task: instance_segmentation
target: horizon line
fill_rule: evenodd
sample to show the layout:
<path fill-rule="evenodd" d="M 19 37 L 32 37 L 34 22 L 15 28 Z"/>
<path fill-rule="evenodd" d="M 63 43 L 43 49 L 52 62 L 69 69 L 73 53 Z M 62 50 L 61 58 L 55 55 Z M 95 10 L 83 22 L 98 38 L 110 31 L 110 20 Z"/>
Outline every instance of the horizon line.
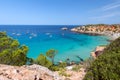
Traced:
<path fill-rule="evenodd" d="M 59 26 L 70 25 L 74 25 L 72 26 L 77 25 L 90 25 L 88 24 L 0 24 L 1 25 L 5 26 L 6 25 L 12 25 L 10 26 L 19 25 L 27 25 L 25 26 L 34 25 L 38 26 L 41 25 L 47 25 L 51 26 L 55 25 Z M 109 25 L 116 24 L 120 24 L 120 23 L 110 23 L 112 24 L 104 23 L 89 23 L 94 25 L 95 24 L 105 24 Z"/>

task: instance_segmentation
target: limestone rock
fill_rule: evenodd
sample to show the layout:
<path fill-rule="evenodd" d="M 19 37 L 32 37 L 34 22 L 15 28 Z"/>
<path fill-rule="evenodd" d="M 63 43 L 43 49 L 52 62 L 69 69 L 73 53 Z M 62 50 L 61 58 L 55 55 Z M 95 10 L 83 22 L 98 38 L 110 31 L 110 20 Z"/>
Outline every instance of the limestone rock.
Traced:
<path fill-rule="evenodd" d="M 47 68 L 39 65 L 33 64 L 35 65 L 29 65 L 31 66 L 27 65 L 21 66 L 22 67 L 17 66 L 13 66 L 0 64 L 0 80 L 63 80 L 63 78 L 56 73 L 51 71 Z"/>

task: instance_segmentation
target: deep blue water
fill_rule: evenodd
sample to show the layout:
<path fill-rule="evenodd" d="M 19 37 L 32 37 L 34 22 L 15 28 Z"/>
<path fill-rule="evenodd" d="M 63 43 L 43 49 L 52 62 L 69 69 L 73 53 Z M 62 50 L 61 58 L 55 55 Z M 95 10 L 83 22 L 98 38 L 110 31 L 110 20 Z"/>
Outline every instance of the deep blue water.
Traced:
<path fill-rule="evenodd" d="M 64 25 L 46 25 L 13 25 L 1 25 L 0 27 L 0 31 L 6 31 L 8 35 L 14 38 L 14 39 L 18 39 L 21 44 L 24 44 L 29 47 L 28 57 L 36 58 L 38 55 L 42 53 L 45 54 L 47 50 L 51 49 L 55 49 L 58 50 L 58 54 L 55 57 L 55 61 L 57 62 L 61 60 L 63 61 L 67 59 L 68 58 L 72 61 L 79 61 L 79 59 L 75 56 L 80 56 L 81 58 L 86 59 L 90 56 L 90 52 L 94 50 L 96 46 L 101 45 L 107 44 L 110 42 L 107 42 L 107 37 L 103 36 L 93 36 L 82 34 L 75 33 L 68 30 L 66 31 L 61 30 L 62 27 L 68 27 L 70 29 L 76 26 Z"/>

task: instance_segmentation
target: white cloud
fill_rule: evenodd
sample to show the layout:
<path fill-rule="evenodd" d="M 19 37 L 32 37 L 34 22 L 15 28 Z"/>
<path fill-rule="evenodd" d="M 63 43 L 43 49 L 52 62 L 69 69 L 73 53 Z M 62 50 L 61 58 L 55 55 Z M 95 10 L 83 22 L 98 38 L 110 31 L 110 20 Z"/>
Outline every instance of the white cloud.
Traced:
<path fill-rule="evenodd" d="M 112 11 L 116 9 L 120 9 L 120 0 L 116 0 L 112 3 L 107 4 L 95 9 L 88 11 L 91 12 L 103 12 Z"/>
<path fill-rule="evenodd" d="M 112 10 L 120 7 L 120 1 L 118 1 L 104 6 L 100 9 L 104 11 L 111 10 Z"/>
<path fill-rule="evenodd" d="M 98 13 L 98 16 L 89 17 L 91 18 L 89 19 L 96 20 L 100 20 L 98 21 L 107 20 L 111 18 L 113 18 L 119 16 L 120 16 L 120 10 L 119 12 L 120 8 L 120 0 L 117 0 L 112 3 L 105 5 L 100 8 L 97 9 L 92 12 L 97 13 Z M 101 14 L 100 15 L 100 13 L 101 13 Z"/>
<path fill-rule="evenodd" d="M 98 20 L 102 20 L 106 19 L 117 16 L 120 16 L 120 12 L 113 12 L 115 13 L 106 14 L 99 16 L 94 17 L 90 17 L 90 19 Z"/>

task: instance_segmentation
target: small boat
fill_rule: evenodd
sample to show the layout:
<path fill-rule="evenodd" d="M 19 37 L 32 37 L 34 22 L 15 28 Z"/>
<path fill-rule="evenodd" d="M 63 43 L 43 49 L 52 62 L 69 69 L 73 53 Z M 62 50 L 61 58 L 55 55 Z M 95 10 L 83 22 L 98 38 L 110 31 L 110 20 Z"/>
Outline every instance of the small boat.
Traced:
<path fill-rule="evenodd" d="M 14 35 L 17 33 L 12 33 Z"/>
<path fill-rule="evenodd" d="M 31 35 L 29 38 L 30 39 L 32 39 Z"/>
<path fill-rule="evenodd" d="M 18 33 L 15 35 L 19 36 L 22 34 Z"/>
<path fill-rule="evenodd" d="M 68 30 L 68 28 L 67 27 L 63 27 L 63 28 L 60 29 L 62 30 Z"/>
<path fill-rule="evenodd" d="M 31 35 L 35 37 L 38 35 L 36 34 Z"/>
<path fill-rule="evenodd" d="M 46 35 L 50 35 L 50 33 L 46 33 Z"/>
<path fill-rule="evenodd" d="M 29 34 L 34 37 L 36 37 L 38 35 L 34 33 Z"/>

